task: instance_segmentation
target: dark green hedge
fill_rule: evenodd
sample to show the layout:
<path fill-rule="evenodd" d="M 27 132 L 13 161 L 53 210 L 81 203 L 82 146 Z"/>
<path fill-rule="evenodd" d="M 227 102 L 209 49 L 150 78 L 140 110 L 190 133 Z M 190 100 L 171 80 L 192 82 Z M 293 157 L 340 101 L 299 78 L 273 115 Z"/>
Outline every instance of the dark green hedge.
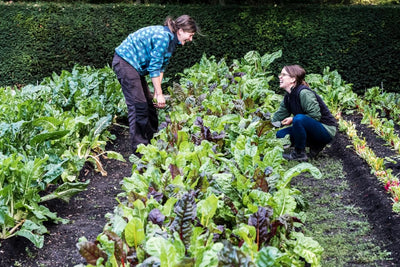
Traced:
<path fill-rule="evenodd" d="M 274 70 L 277 74 L 284 64 L 300 64 L 309 72 L 320 72 L 327 66 L 338 71 L 347 82 L 353 83 L 355 91 L 360 92 L 373 86 L 382 86 L 389 91 L 400 91 L 400 26 L 400 11 L 399 7 L 349 6 L 345 7 L 335 6 L 306 5 L 266 6 L 261 7 L 189 5 L 176 6 L 113 4 L 97 5 L 79 4 L 8 4 L 0 2 L 0 39 L 2 43 L 0 50 L 0 85 L 9 85 L 35 83 L 53 72 L 59 72 L 63 69 L 70 70 L 75 63 L 100 67 L 111 63 L 114 48 L 131 32 L 148 25 L 162 24 L 166 16 L 171 15 L 175 17 L 184 14 L 190 14 L 197 20 L 202 29 L 203 36 L 196 36 L 195 41 L 177 50 L 165 75 L 171 77 L 197 62 L 204 52 L 208 56 L 214 55 L 217 59 L 225 57 L 228 62 L 241 57 L 250 50 L 257 50 L 262 54 L 283 49 L 283 57 L 275 63 Z"/>

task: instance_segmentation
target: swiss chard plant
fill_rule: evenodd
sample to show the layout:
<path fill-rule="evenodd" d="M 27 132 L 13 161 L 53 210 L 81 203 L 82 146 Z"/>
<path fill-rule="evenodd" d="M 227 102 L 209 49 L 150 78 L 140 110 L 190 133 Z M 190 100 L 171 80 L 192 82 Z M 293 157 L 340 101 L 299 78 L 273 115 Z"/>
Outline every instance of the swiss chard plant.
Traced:
<path fill-rule="evenodd" d="M 214 58 L 203 57 L 200 62 L 184 72 L 179 83 L 170 88 L 170 105 L 161 129 L 149 145 L 140 145 L 138 151 L 143 155 L 140 159 L 132 155 L 133 168 L 132 175 L 123 179 L 123 192 L 118 196 L 120 203 L 108 217 L 109 222 L 94 242 L 82 237 L 78 245 L 80 252 L 90 266 L 286 266 L 302 266 L 307 262 L 313 266 L 320 266 L 320 260 L 323 249 L 317 242 L 301 233 L 303 214 L 298 203 L 301 193 L 289 185 L 292 178 L 307 170 L 317 178 L 321 175 L 318 169 L 308 163 L 302 163 L 288 169 L 282 156 L 283 141 L 275 138 L 275 130 L 270 122 L 271 112 L 277 109 L 282 98 L 269 89 L 269 82 L 272 78 L 268 70 L 269 65 L 281 52 L 261 56 L 256 52 L 249 52 L 243 59 L 228 66 L 225 61 L 216 62 Z"/>
<path fill-rule="evenodd" d="M 0 238 L 4 239 L 17 235 L 26 237 L 38 247 L 43 247 L 43 233 L 48 232 L 42 223 L 49 220 L 57 222 L 66 222 L 48 209 L 41 203 L 56 198 L 68 201 L 72 195 L 85 189 L 88 183 L 78 181 L 77 177 L 85 162 L 90 161 L 94 163 L 97 168 L 105 174 L 101 164 L 100 157 L 104 154 L 110 157 L 122 160 L 122 156 L 112 151 L 105 151 L 106 141 L 113 137 L 106 129 L 111 125 L 114 115 L 124 115 L 123 98 L 113 71 L 108 67 L 99 70 L 86 67 L 75 66 L 72 72 L 63 71 L 60 75 L 54 74 L 37 85 L 28 85 L 20 89 L 2 88 L 0 92 L 0 159 Z"/>

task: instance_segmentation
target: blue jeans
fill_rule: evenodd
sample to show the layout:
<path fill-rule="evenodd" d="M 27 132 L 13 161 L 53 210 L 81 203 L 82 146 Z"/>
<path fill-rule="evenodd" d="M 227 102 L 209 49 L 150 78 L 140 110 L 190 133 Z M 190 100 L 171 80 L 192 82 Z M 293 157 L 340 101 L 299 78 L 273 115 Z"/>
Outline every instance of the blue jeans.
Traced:
<path fill-rule="evenodd" d="M 297 114 L 293 119 L 292 126 L 279 130 L 276 134 L 276 138 L 283 138 L 289 134 L 292 145 L 298 150 L 304 150 L 306 146 L 313 148 L 322 148 L 332 140 L 332 138 L 328 132 L 322 124 L 314 119 L 310 117 L 303 114 Z"/>

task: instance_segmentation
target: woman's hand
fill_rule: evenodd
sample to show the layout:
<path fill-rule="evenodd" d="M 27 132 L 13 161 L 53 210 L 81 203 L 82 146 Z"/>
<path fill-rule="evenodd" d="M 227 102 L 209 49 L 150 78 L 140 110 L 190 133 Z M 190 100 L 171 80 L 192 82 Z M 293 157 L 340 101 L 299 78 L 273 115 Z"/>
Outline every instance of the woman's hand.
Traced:
<path fill-rule="evenodd" d="M 284 125 L 288 125 L 292 124 L 293 118 L 292 117 L 288 117 L 286 118 L 283 120 L 282 120 L 281 124 Z"/>
<path fill-rule="evenodd" d="M 154 106 L 157 108 L 164 108 L 165 106 L 165 98 L 162 92 L 161 84 L 163 76 L 163 74 L 161 71 L 160 76 L 154 77 L 153 76 L 152 81 L 154 88 L 154 99 L 153 97 Z"/>
<path fill-rule="evenodd" d="M 165 106 L 165 98 L 163 94 L 155 94 L 154 97 L 154 106 L 158 108 L 164 108 Z"/>

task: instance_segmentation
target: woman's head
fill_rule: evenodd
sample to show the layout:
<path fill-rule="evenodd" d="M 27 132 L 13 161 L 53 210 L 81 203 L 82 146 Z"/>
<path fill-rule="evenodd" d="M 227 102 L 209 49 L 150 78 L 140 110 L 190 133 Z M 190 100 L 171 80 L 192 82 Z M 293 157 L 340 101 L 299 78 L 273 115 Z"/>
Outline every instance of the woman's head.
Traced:
<path fill-rule="evenodd" d="M 172 32 L 177 34 L 178 39 L 183 46 L 187 41 L 192 41 L 192 39 L 195 33 L 199 32 L 199 28 L 194 19 L 187 15 L 182 15 L 174 20 L 170 17 L 168 17 L 163 25 L 168 26 L 171 31 Z"/>
<path fill-rule="evenodd" d="M 305 77 L 306 73 L 304 69 L 301 66 L 297 65 L 286 65 L 288 66 L 284 66 L 282 70 L 280 76 L 279 74 L 280 87 L 287 90 L 298 85 L 303 84 L 308 85 L 305 81 Z"/>

